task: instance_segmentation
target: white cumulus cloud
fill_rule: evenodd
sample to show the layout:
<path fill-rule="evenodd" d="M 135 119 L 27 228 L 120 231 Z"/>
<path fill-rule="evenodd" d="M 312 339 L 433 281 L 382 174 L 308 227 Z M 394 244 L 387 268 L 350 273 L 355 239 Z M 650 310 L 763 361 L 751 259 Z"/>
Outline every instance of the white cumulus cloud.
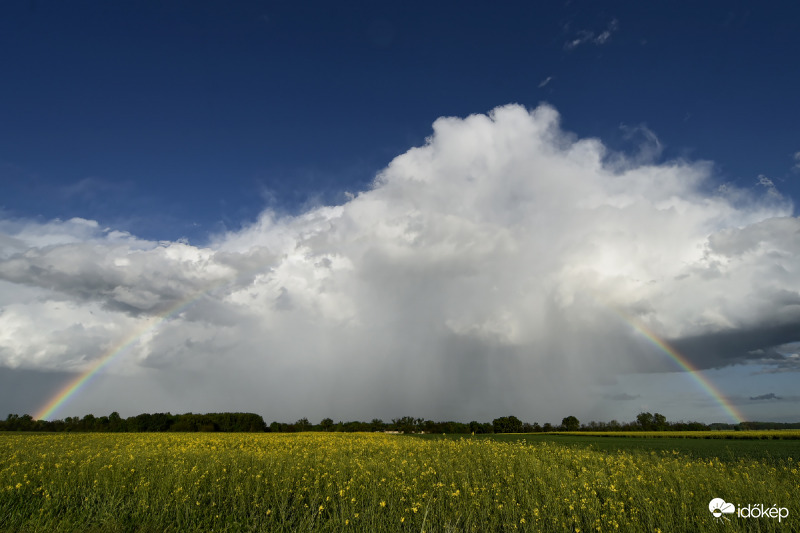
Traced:
<path fill-rule="evenodd" d="M 184 409 L 200 410 L 205 400 L 219 406 L 263 405 L 281 409 L 282 417 L 311 416 L 323 406 L 336 406 L 323 414 L 351 418 L 401 415 L 488 418 L 548 399 L 559 411 L 585 403 L 584 387 L 630 371 L 660 371 L 671 366 L 620 316 L 630 316 L 677 345 L 700 367 L 719 367 L 752 359 L 752 351 L 796 342 L 800 324 L 800 220 L 792 217 L 792 205 L 778 193 L 714 187 L 709 163 L 680 161 L 659 162 L 609 153 L 598 139 L 580 139 L 562 130 L 556 110 L 544 104 L 532 110 L 512 104 L 465 118 L 439 118 L 427 143 L 396 157 L 376 178 L 371 188 L 354 195 L 343 205 L 316 208 L 297 216 L 280 217 L 268 210 L 247 228 L 215 236 L 205 248 L 181 242 L 153 243 L 79 219 L 42 223 L 14 221 L 0 222 L 0 284 L 8 289 L 0 300 L 0 365 L 26 369 L 77 370 L 116 348 L 134 332 L 145 332 L 108 371 L 124 375 L 145 372 L 150 388 L 167 390 Z"/>

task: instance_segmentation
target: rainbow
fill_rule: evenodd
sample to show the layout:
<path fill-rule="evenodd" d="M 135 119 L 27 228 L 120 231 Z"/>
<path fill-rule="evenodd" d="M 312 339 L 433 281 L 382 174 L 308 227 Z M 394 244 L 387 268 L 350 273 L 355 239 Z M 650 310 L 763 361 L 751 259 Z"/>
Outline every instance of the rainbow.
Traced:
<path fill-rule="evenodd" d="M 618 315 L 655 346 L 668 355 L 683 369 L 687 371 L 694 381 L 712 397 L 723 409 L 730 417 L 738 423 L 744 422 L 745 420 L 741 412 L 721 393 L 717 387 L 704 376 L 700 370 L 691 363 L 688 359 L 637 319 L 625 313 L 618 309 L 613 309 Z"/>
<path fill-rule="evenodd" d="M 80 374 L 65 385 L 40 408 L 33 417 L 38 420 L 48 420 L 54 413 L 79 392 L 84 389 L 89 382 L 113 361 L 136 345 L 140 338 L 150 332 L 154 331 L 162 324 L 186 309 L 216 288 L 224 284 L 226 280 L 215 283 L 209 288 L 180 301 L 160 314 L 152 317 L 126 337 L 120 342 L 114 345 Z"/>
<path fill-rule="evenodd" d="M 118 344 L 114 346 L 94 362 L 82 373 L 69 382 L 56 394 L 50 398 L 34 416 L 35 419 L 45 420 L 50 417 L 71 398 L 84 388 L 92 379 L 113 361 L 131 349 L 143 335 L 155 330 L 163 323 L 186 309 L 217 287 L 226 282 L 222 281 L 215 284 L 210 288 L 181 301 L 161 314 L 153 317 Z M 743 415 L 688 359 L 637 319 L 616 308 L 611 308 L 616 314 L 658 348 L 669 356 L 697 382 L 723 409 L 737 424 L 745 421 Z"/>

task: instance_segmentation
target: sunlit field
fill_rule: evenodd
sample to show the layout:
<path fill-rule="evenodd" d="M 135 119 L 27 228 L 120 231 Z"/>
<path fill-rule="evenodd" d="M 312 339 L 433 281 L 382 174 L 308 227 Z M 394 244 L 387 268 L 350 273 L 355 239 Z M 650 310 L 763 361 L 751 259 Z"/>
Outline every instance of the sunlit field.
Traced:
<path fill-rule="evenodd" d="M 486 438 L 424 439 L 399 435 L 314 433 L 286 434 L 4 434 L 0 435 L 0 529 L 7 531 L 489 531 L 779 531 L 797 529 L 800 478 L 794 457 L 769 462 L 746 458 L 722 460 L 695 457 L 676 451 L 613 453 L 551 442 L 501 441 Z M 741 518 L 733 514 L 716 519 L 708 509 L 709 500 L 719 497 L 736 505 L 759 504 L 789 508 L 789 518 Z"/>

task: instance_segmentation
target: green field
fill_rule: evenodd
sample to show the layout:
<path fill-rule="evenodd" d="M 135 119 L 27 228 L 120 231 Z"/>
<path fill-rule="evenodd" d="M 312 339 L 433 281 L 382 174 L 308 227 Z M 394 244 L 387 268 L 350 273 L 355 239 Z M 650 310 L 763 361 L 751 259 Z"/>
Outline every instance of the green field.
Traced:
<path fill-rule="evenodd" d="M 523 441 L 532 444 L 544 442 L 567 446 L 583 447 L 599 451 L 608 452 L 650 453 L 671 454 L 675 452 L 697 459 L 711 459 L 716 458 L 730 462 L 740 459 L 750 459 L 772 464 L 776 464 L 791 458 L 796 462 L 800 459 L 800 440 L 796 439 L 797 432 L 792 432 L 792 438 L 756 438 L 755 432 L 730 432 L 726 435 L 710 437 L 704 437 L 700 431 L 698 436 L 673 436 L 669 433 L 660 432 L 657 436 L 650 434 L 629 435 L 621 436 L 614 433 L 599 434 L 581 433 L 566 434 L 562 433 L 504 434 L 478 435 L 473 438 L 485 438 L 503 442 Z M 437 439 L 441 438 L 458 439 L 460 435 L 421 435 L 417 437 Z"/>
<path fill-rule="evenodd" d="M 563 435 L 514 435 L 470 437 L 321 433 L 270 434 L 139 433 L 27 434 L 0 433 L 0 531 L 285 531 L 440 532 L 547 531 L 663 531 L 798 531 L 800 477 L 794 456 L 780 440 L 751 441 L 774 451 L 768 456 L 745 451 L 722 459 L 673 448 L 677 441 L 712 444 L 704 440 L 670 439 L 659 451 L 636 448 L 661 440 Z M 715 519 L 708 507 L 712 498 L 721 498 L 738 506 L 754 504 L 784 508 L 788 516 L 781 518 L 749 518 L 730 515 Z M 601 441 L 611 447 L 600 450 Z"/>

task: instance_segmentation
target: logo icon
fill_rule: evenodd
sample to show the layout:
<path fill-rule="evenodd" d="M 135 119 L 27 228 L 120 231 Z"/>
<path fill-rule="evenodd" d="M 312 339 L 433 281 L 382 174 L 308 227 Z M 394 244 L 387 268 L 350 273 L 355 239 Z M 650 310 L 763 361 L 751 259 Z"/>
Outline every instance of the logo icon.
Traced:
<path fill-rule="evenodd" d="M 720 521 L 724 520 L 729 521 L 725 514 L 731 514 L 735 512 L 735 506 L 731 503 L 726 503 L 722 498 L 714 498 L 709 503 L 709 510 L 713 515 L 716 521 Z"/>

